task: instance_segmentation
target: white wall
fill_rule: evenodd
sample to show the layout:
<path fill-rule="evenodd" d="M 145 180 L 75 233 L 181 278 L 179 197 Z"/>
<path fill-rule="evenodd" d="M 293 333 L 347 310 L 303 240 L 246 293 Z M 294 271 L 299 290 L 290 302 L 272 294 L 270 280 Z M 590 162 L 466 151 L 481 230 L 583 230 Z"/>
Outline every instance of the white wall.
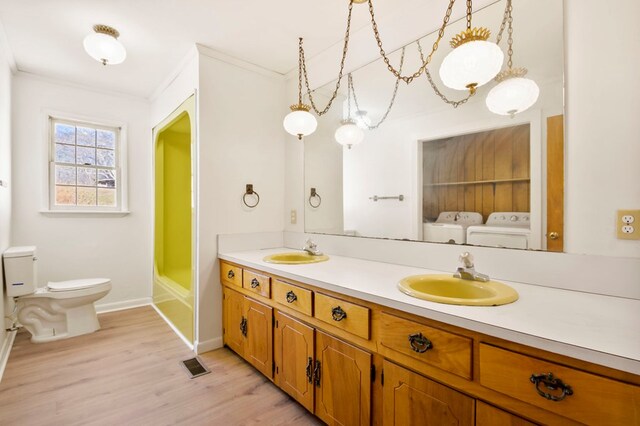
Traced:
<path fill-rule="evenodd" d="M 38 252 L 38 278 L 40 287 L 51 281 L 91 277 L 109 277 L 112 281 L 112 291 L 97 305 L 112 304 L 114 308 L 124 301 L 147 300 L 151 293 L 151 151 L 148 101 L 142 99 L 121 96 L 63 84 L 20 73 L 13 79 L 13 115 L 13 245 L 36 245 Z M 128 197 L 130 214 L 125 216 L 65 215 L 40 213 L 48 206 L 42 194 L 46 193 L 48 148 L 45 110 L 53 110 L 73 115 L 126 123 L 128 148 Z M 108 73 L 108 68 L 99 70 Z"/>

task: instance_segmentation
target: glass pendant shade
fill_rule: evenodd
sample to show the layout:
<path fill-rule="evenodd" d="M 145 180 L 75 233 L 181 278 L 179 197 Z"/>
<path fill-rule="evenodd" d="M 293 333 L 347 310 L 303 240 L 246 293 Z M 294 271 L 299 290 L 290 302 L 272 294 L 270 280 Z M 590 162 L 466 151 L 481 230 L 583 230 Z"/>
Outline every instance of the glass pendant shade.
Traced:
<path fill-rule="evenodd" d="M 283 123 L 284 129 L 290 134 L 296 136 L 300 139 L 304 136 L 312 134 L 316 129 L 318 124 L 316 119 L 306 108 L 294 109 L 294 105 L 291 112 L 285 116 Z"/>
<path fill-rule="evenodd" d="M 486 105 L 491 112 L 501 115 L 514 115 L 524 111 L 531 107 L 537 101 L 539 94 L 539 89 L 537 84 L 531 79 L 520 77 L 513 77 L 500 81 L 488 94 L 486 100 Z"/>
<path fill-rule="evenodd" d="M 464 90 L 468 89 L 474 91 L 476 87 L 480 87 L 488 82 L 496 76 L 502 67 L 504 55 L 498 45 L 492 42 L 480 40 L 477 40 L 464 43 L 455 48 L 444 58 L 439 71 L 440 77 L 445 85 L 450 88 L 458 90 Z"/>
<path fill-rule="evenodd" d="M 364 138 L 364 131 L 359 127 L 356 124 L 353 120 L 344 120 L 341 125 L 336 131 L 334 135 L 335 138 L 338 143 L 349 148 L 362 142 Z"/>
<path fill-rule="evenodd" d="M 121 63 L 126 59 L 126 50 L 122 44 L 118 41 L 116 37 L 110 33 L 98 32 L 100 30 L 96 30 L 97 25 L 94 29 L 94 33 L 89 35 L 84 39 L 83 43 L 85 51 L 93 58 L 98 61 L 103 63 L 103 65 L 113 65 Z M 116 35 L 117 31 L 113 30 Z"/>

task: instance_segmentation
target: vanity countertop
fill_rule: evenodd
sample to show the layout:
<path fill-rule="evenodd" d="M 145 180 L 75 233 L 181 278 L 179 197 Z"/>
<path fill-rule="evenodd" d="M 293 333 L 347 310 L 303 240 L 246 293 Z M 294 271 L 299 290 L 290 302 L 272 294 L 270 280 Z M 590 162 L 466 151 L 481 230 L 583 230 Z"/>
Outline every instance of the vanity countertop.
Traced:
<path fill-rule="evenodd" d="M 399 291 L 396 286 L 399 280 L 409 275 L 444 273 L 440 271 L 332 255 L 328 253 L 330 260 L 326 262 L 298 265 L 270 264 L 261 260 L 267 255 L 293 251 L 287 248 L 278 248 L 237 252 L 219 253 L 219 258 L 286 278 L 358 298 L 367 301 L 519 343 L 640 375 L 640 300 L 621 298 L 552 288 L 501 280 L 514 288 L 519 294 L 519 300 L 507 305 L 487 307 L 447 305 L 414 298 Z M 491 271 L 482 270 L 481 264 L 478 271 L 491 275 Z"/>

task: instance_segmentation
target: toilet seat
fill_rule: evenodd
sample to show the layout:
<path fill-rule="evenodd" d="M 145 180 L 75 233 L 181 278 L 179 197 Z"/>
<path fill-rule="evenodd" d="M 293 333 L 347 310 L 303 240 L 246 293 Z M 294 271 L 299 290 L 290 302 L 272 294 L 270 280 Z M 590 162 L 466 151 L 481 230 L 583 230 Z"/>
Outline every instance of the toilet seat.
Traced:
<path fill-rule="evenodd" d="M 105 284 L 110 282 L 110 280 L 105 278 L 90 278 L 88 279 L 81 279 L 71 280 L 56 282 L 48 282 L 46 289 L 52 292 L 57 292 L 79 290 L 85 289 Z"/>

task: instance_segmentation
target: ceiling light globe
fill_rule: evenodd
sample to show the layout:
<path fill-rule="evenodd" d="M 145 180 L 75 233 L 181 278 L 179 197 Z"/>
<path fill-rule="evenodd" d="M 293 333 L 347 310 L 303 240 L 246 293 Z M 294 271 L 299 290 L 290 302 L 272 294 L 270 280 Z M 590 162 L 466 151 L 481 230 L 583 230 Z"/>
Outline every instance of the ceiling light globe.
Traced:
<path fill-rule="evenodd" d="M 472 90 L 485 84 L 494 78 L 498 73 L 502 67 L 504 55 L 498 45 L 492 42 L 480 40 L 475 40 L 464 43 L 455 48 L 444 58 L 439 71 L 440 77 L 446 86 L 458 90 Z"/>
<path fill-rule="evenodd" d="M 121 63 L 126 59 L 126 50 L 122 44 L 114 37 L 107 34 L 96 32 L 85 37 L 83 44 L 86 51 L 91 57 L 105 65 L 113 65 Z"/>
<path fill-rule="evenodd" d="M 491 89 L 486 98 L 486 104 L 489 110 L 495 114 L 512 116 L 528 109 L 537 101 L 539 94 L 539 87 L 533 80 L 521 77 L 512 77 L 504 80 Z"/>
<path fill-rule="evenodd" d="M 356 125 L 355 121 L 351 120 L 344 120 L 341 125 L 336 131 L 334 135 L 335 138 L 338 143 L 344 146 L 346 146 L 350 149 L 354 145 L 360 144 L 364 139 L 364 132 L 361 128 Z"/>
<path fill-rule="evenodd" d="M 312 134 L 316 129 L 318 124 L 316 118 L 307 110 L 303 108 L 294 110 L 292 106 L 292 112 L 286 115 L 283 121 L 284 129 L 290 134 L 296 136 L 300 139 L 304 136 Z"/>

